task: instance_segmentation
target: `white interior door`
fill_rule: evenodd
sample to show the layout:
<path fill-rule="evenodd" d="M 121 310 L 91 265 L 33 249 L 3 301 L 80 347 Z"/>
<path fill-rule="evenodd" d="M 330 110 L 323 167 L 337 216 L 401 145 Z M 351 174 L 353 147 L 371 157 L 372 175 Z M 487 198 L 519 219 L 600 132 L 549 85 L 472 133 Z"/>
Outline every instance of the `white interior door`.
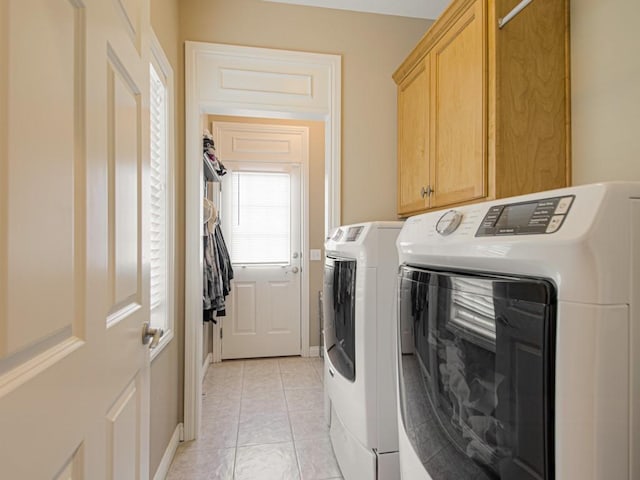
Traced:
<path fill-rule="evenodd" d="M 222 222 L 234 272 L 231 294 L 227 302 L 227 316 L 223 318 L 222 359 L 298 355 L 301 350 L 300 328 L 301 320 L 301 165 L 293 163 L 272 164 L 268 163 L 228 162 L 232 172 L 224 178 L 223 189 L 224 194 Z"/>
<path fill-rule="evenodd" d="M 142 323 L 149 318 L 147 225 L 148 169 L 148 58 L 149 0 L 3 0 L 0 4 L 0 270 L 0 477 L 15 479 L 148 479 L 149 394 L 148 389 L 149 351 L 141 342 Z"/>

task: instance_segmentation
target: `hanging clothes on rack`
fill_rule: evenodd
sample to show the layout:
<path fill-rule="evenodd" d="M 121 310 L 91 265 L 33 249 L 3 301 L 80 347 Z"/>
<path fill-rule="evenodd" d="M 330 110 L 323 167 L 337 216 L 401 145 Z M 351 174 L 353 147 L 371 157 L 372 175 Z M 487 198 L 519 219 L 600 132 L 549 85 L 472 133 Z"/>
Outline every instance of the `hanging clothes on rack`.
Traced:
<path fill-rule="evenodd" d="M 205 130 L 203 136 L 203 153 L 204 171 L 205 179 L 208 181 L 219 181 L 219 177 L 224 176 L 228 171 L 218 158 L 215 151 L 215 146 L 213 138 L 207 129 Z"/>
<path fill-rule="evenodd" d="M 215 279 L 218 274 L 214 258 L 214 254 L 213 244 L 211 240 L 211 236 L 208 231 L 208 227 L 205 223 L 204 227 L 205 231 L 203 237 L 203 320 L 206 321 L 212 321 L 216 324 L 215 317 L 215 311 L 214 306 L 215 300 L 218 295 L 215 289 Z"/>
<path fill-rule="evenodd" d="M 209 230 L 209 226 L 205 224 L 205 234 L 203 237 L 204 260 L 203 265 L 203 320 L 217 323 L 215 318 L 226 315 L 225 304 L 225 297 L 230 293 L 230 281 L 233 277 L 233 272 L 230 262 L 226 253 L 226 246 L 222 237 L 218 238 L 216 232 L 219 228 L 218 222 L 216 222 L 216 227 L 213 232 Z"/>
<path fill-rule="evenodd" d="M 226 315 L 225 300 L 231 290 L 231 281 L 233 277 L 233 271 L 229 254 L 222 232 L 218 215 L 214 204 L 207 199 L 206 203 L 210 204 L 212 215 L 205 215 L 204 222 L 203 247 L 204 256 L 203 261 L 203 320 L 217 323 L 216 318 Z M 220 177 L 227 173 L 226 169 L 216 156 L 214 142 L 209 132 L 205 130 L 203 137 L 203 156 L 205 183 L 205 193 L 207 189 L 207 181 L 220 182 Z M 213 217 L 213 227 L 210 221 Z"/>
<path fill-rule="evenodd" d="M 218 220 L 216 220 L 215 225 L 214 236 L 216 248 L 216 252 L 218 256 L 218 264 L 220 268 L 220 277 L 222 281 L 222 289 L 224 297 L 228 296 L 231 290 L 231 281 L 234 276 L 233 269 L 232 269 L 230 256 L 223 236 L 220 224 Z"/>

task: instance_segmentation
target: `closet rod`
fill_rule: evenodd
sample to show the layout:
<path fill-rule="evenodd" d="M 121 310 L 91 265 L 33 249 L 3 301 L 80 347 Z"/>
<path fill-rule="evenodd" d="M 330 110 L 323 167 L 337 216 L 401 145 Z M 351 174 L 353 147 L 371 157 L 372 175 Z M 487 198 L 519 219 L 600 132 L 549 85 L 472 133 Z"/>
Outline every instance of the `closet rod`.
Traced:
<path fill-rule="evenodd" d="M 499 19 L 498 26 L 501 29 L 508 23 L 526 7 L 534 0 L 522 0 L 519 4 L 514 7 L 505 17 Z"/>

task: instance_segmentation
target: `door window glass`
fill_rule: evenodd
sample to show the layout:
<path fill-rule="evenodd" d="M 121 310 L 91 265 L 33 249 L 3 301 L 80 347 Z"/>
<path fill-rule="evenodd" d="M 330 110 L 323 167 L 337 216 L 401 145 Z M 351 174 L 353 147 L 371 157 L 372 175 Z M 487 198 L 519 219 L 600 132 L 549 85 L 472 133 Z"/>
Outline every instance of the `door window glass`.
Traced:
<path fill-rule="evenodd" d="M 233 264 L 288 264 L 291 257 L 291 215 L 290 174 L 278 172 L 240 172 L 232 172 L 231 217 L 231 258 Z"/>

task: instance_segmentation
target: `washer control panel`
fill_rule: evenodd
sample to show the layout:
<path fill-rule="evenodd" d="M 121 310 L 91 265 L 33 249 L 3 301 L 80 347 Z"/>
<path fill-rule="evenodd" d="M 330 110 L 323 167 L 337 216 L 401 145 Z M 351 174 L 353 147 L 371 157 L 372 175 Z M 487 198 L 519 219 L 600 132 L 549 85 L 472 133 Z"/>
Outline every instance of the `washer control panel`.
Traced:
<path fill-rule="evenodd" d="M 475 235 L 477 237 L 488 236 L 515 235 L 550 234 L 559 230 L 568 214 L 576 195 L 561 196 L 532 201 L 492 206 L 488 210 Z"/>
<path fill-rule="evenodd" d="M 349 227 L 348 232 L 347 230 L 346 242 L 353 242 L 357 240 L 361 234 L 364 228 L 363 226 L 357 226 L 353 227 Z"/>

